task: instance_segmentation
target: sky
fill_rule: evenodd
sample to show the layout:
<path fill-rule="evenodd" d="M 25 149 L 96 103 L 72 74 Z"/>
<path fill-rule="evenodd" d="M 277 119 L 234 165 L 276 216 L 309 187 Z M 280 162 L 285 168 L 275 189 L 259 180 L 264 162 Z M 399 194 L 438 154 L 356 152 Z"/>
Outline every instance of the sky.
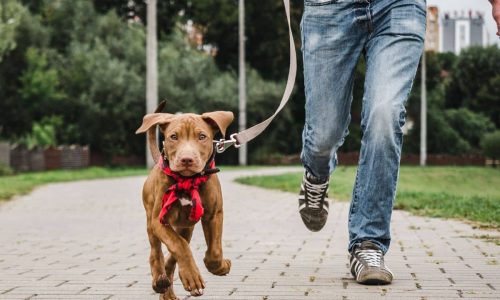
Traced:
<path fill-rule="evenodd" d="M 467 15 L 469 10 L 475 11 L 479 11 L 483 13 L 485 17 L 485 24 L 489 38 L 489 42 L 492 43 L 496 42 L 500 47 L 500 40 L 496 33 L 496 24 L 492 16 L 492 6 L 488 0 L 427 0 L 427 5 L 434 5 L 438 6 L 440 17 L 446 12 L 458 11 L 460 14 L 463 9 Z"/>

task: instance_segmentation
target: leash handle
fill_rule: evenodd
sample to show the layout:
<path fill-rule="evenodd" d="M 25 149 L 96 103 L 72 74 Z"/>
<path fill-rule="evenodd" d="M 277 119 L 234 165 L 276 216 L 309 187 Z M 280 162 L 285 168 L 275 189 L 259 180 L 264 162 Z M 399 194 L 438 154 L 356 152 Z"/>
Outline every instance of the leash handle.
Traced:
<path fill-rule="evenodd" d="M 262 122 L 240 132 L 231 135 L 229 140 L 214 141 L 218 153 L 221 153 L 231 146 L 235 146 L 237 148 L 253 139 L 262 133 L 269 125 L 277 115 L 285 106 L 289 99 L 293 90 L 297 69 L 297 62 L 295 46 L 291 27 L 290 8 L 290 0 L 283 0 L 287 19 L 289 34 L 290 60 L 288 77 L 284 93 L 280 103 L 274 114 Z"/>

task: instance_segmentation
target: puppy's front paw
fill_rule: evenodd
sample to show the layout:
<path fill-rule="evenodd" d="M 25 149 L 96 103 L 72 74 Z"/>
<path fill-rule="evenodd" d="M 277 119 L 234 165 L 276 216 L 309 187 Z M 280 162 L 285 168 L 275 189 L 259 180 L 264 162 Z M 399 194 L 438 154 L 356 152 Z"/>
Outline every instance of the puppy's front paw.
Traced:
<path fill-rule="evenodd" d="M 157 293 L 165 293 L 170 285 L 171 285 L 170 281 L 166 275 L 167 274 L 161 274 L 155 279 L 153 279 L 152 286 L 153 290 Z"/>
<path fill-rule="evenodd" d="M 222 276 L 223 276 L 228 274 L 231 268 L 231 261 L 228 259 L 223 259 L 219 261 L 210 261 L 205 258 L 204 261 L 208 271 L 215 275 Z"/>
<path fill-rule="evenodd" d="M 185 290 L 190 292 L 191 296 L 199 296 L 203 295 L 203 290 L 205 287 L 204 281 L 196 267 L 183 267 L 179 266 L 179 277 L 182 283 Z"/>

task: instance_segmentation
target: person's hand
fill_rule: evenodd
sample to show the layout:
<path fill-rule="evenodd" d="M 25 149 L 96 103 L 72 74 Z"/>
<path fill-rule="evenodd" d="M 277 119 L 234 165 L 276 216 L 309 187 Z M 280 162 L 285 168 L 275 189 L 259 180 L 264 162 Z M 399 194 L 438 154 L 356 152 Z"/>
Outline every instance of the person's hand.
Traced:
<path fill-rule="evenodd" d="M 495 21 L 497 25 L 497 36 L 500 36 L 500 0 L 490 0 L 490 1 L 492 5 L 492 14 Z"/>

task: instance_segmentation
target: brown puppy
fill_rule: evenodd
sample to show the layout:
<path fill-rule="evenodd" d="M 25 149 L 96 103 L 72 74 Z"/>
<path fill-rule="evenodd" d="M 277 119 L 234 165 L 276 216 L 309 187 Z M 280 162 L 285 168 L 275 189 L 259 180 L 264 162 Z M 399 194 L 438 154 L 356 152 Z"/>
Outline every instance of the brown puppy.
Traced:
<path fill-rule="evenodd" d="M 173 292 L 173 278 L 176 262 L 179 266 L 179 277 L 186 291 L 190 292 L 193 297 L 202 295 L 205 284 L 192 255 L 189 245 L 193 230 L 197 220 L 193 220 L 191 214 L 195 203 L 185 193 L 171 204 L 162 220 L 159 216 L 163 206 L 163 197 L 169 187 L 176 183 L 172 176 L 167 176 L 162 169 L 165 165 L 169 166 L 172 172 L 182 176 L 196 178 L 207 168 L 209 162 L 213 157 L 213 141 L 215 133 L 219 131 L 224 135 L 227 128 L 233 119 L 233 113 L 222 111 L 206 113 L 201 115 L 191 114 L 176 115 L 165 113 L 158 113 L 165 107 L 163 102 L 153 114 L 149 114 L 144 117 L 143 123 L 136 133 L 142 133 L 147 131 L 151 154 L 157 163 L 150 173 L 144 184 L 142 196 L 147 218 L 147 231 L 151 247 L 150 262 L 152 277 L 152 286 L 155 291 L 163 294 L 159 299 L 178 299 Z M 199 188 L 199 193 L 204 212 L 201 218 L 207 249 L 204 260 L 205 265 L 210 272 L 216 275 L 225 275 L 230 271 L 231 261 L 223 258 L 221 241 L 223 221 L 222 197 L 220 183 L 216 174 L 211 174 Z M 159 152 L 156 141 L 155 129 L 158 124 L 165 138 L 163 153 Z M 162 242 L 166 246 L 170 254 L 165 261 L 161 247 Z"/>

